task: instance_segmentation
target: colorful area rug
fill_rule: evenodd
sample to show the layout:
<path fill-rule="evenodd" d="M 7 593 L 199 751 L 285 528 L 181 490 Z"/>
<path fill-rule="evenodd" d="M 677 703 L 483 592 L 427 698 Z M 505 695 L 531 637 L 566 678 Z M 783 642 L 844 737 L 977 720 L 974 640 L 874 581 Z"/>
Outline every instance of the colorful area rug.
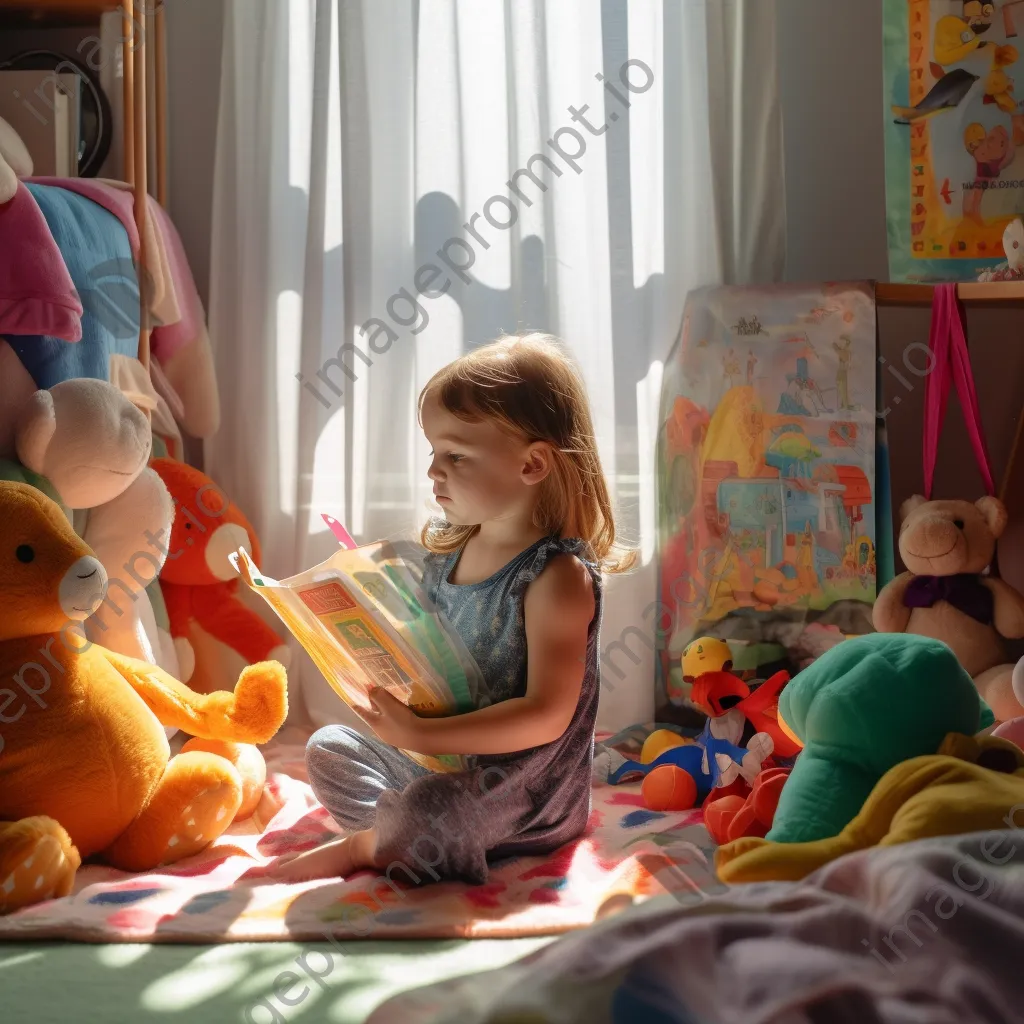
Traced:
<path fill-rule="evenodd" d="M 280 854 L 309 849 L 337 836 L 337 827 L 316 801 L 305 779 L 303 736 L 291 732 L 266 750 L 270 773 L 263 800 L 252 820 L 235 826 L 204 853 L 160 871 L 132 875 L 99 865 L 82 868 L 72 896 L 38 905 L 0 919 L 0 940 L 59 939 L 93 942 L 176 942 L 199 943 L 300 940 L 344 942 L 364 938 L 496 938 L 558 934 L 582 927 L 654 895 L 670 892 L 682 903 L 701 900 L 701 893 L 720 889 L 712 870 L 712 843 L 697 812 L 655 813 L 642 808 L 638 784 L 614 787 L 595 783 L 591 820 L 586 835 L 550 855 L 508 859 L 494 865 L 486 885 L 447 882 L 418 886 L 403 883 L 401 871 L 392 880 L 364 870 L 344 881 L 328 880 L 289 885 L 272 882 L 266 876 L 266 865 Z"/>

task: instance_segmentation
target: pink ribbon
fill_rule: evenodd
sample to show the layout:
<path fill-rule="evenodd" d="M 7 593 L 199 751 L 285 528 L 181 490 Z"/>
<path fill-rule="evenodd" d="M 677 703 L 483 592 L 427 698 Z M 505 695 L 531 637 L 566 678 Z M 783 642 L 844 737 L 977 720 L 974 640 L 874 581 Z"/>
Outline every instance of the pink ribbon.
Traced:
<path fill-rule="evenodd" d="M 955 383 L 971 442 L 988 494 L 995 495 L 995 489 L 987 447 L 984 437 L 959 300 L 955 284 L 941 284 L 934 287 L 932 316 L 929 341 L 933 362 L 930 373 L 926 376 L 923 443 L 923 460 L 925 497 L 931 500 L 939 439 L 947 408 L 951 385 Z"/>

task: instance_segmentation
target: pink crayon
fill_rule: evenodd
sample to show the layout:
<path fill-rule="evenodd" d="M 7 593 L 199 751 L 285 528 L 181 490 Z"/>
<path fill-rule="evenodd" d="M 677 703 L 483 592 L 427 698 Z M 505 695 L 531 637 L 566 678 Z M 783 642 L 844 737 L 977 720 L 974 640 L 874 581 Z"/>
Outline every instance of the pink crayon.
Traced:
<path fill-rule="evenodd" d="M 338 520 L 327 514 L 322 514 L 323 519 L 343 549 L 350 550 L 354 549 L 358 546 L 354 540 L 345 528 Z"/>

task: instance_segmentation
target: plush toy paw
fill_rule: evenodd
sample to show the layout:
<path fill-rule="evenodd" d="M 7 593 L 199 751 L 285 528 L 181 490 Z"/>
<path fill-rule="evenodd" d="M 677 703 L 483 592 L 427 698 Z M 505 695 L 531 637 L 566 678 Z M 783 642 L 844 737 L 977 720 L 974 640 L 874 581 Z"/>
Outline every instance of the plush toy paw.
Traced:
<path fill-rule="evenodd" d="M 744 757 L 740 769 L 740 773 L 747 782 L 752 784 L 762 770 L 764 764 L 772 754 L 774 750 L 774 741 L 768 733 L 756 733 L 747 744 L 748 752 Z"/>
<path fill-rule="evenodd" d="M 104 853 L 105 862 L 126 871 L 143 871 L 182 860 L 206 848 L 226 830 L 237 814 L 242 798 L 242 784 L 236 768 L 222 757 L 198 750 L 190 750 L 172 758 L 148 803 L 138 816 Z"/>
<path fill-rule="evenodd" d="M 783 786 L 790 773 L 790 768 L 769 768 L 760 772 L 747 792 L 730 792 L 716 798 L 717 791 L 713 791 L 704 806 L 704 821 L 710 835 L 720 847 L 746 837 L 764 838 L 771 827 Z"/>
<path fill-rule="evenodd" d="M 715 867 L 720 869 L 742 855 L 759 848 L 773 845 L 767 839 L 759 837 L 744 837 L 731 842 L 726 846 L 719 847 L 715 852 Z"/>
<path fill-rule="evenodd" d="M 239 789 L 230 782 L 217 782 L 196 794 L 188 805 L 183 809 L 176 829 L 169 839 L 161 864 L 171 864 L 200 852 L 221 835 L 235 818 L 241 797 Z"/>
<path fill-rule="evenodd" d="M 241 803 L 234 817 L 235 822 L 251 817 L 260 801 L 266 779 L 266 762 L 257 747 L 248 744 L 192 738 L 183 745 L 181 753 L 196 751 L 219 755 L 231 763 L 239 773 L 242 786 L 242 794 Z"/>
<path fill-rule="evenodd" d="M 730 793 L 711 800 L 704 805 L 703 812 L 705 826 L 712 840 L 720 846 L 731 841 L 734 837 L 730 835 L 730 826 L 745 805 L 745 800 L 743 796 L 734 793 Z M 716 795 L 714 790 L 712 796 Z"/>
<path fill-rule="evenodd" d="M 45 817 L 32 817 L 13 823 L 0 825 L 0 914 L 10 913 L 26 906 L 46 900 L 66 896 L 71 890 L 81 857 L 64 828 L 52 819 Z"/>
<path fill-rule="evenodd" d="M 285 668 L 279 663 L 270 661 L 248 666 L 241 673 L 234 689 L 229 716 L 235 734 L 233 739 L 239 742 L 259 744 L 268 742 L 282 725 L 287 715 L 287 678 Z"/>

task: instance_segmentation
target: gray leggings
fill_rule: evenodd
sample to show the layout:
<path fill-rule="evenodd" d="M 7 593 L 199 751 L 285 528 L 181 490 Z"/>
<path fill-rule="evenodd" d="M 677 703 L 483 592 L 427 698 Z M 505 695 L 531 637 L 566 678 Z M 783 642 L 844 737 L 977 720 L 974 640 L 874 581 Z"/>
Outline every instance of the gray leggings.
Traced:
<path fill-rule="evenodd" d="M 446 774 L 430 773 L 391 746 L 343 725 L 322 727 L 310 738 L 306 753 L 307 772 L 316 798 L 345 829 L 360 830 L 374 826 L 378 834 L 377 861 L 390 877 L 415 884 L 442 879 L 461 879 L 477 884 L 487 881 L 488 861 L 520 853 L 550 852 L 571 837 L 562 830 L 530 829 L 536 815 L 515 763 Z"/>

